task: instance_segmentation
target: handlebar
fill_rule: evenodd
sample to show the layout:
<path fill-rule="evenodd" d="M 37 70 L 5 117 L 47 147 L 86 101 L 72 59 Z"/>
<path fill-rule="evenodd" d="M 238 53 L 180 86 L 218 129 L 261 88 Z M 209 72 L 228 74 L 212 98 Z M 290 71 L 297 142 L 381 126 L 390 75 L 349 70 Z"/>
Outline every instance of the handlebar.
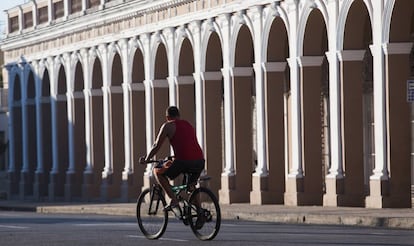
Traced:
<path fill-rule="evenodd" d="M 141 157 L 139 163 L 143 165 L 147 164 L 158 163 L 158 165 L 162 165 L 165 162 L 169 160 L 173 160 L 174 156 L 168 156 L 167 158 L 163 159 L 152 159 L 145 161 L 144 157 Z"/>

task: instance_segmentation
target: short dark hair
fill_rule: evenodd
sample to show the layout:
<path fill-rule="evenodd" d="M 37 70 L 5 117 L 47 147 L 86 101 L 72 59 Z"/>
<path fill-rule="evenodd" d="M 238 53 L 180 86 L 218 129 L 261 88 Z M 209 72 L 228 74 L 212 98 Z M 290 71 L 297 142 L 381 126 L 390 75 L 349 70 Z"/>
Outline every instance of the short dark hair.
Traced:
<path fill-rule="evenodd" d="M 180 117 L 180 113 L 178 108 L 175 106 L 171 106 L 167 108 L 166 112 L 168 117 L 175 118 Z"/>

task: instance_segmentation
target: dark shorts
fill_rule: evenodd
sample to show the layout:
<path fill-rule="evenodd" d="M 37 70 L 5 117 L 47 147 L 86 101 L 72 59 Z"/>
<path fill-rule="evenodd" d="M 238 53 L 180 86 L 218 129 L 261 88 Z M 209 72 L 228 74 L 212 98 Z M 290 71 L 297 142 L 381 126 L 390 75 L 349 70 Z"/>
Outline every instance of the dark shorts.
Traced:
<path fill-rule="evenodd" d="M 189 183 L 193 183 L 196 182 L 204 168 L 205 162 L 204 158 L 201 160 L 174 160 L 172 164 L 164 173 L 164 175 L 171 179 L 174 179 L 180 175 L 180 174 L 187 173 L 189 174 Z"/>

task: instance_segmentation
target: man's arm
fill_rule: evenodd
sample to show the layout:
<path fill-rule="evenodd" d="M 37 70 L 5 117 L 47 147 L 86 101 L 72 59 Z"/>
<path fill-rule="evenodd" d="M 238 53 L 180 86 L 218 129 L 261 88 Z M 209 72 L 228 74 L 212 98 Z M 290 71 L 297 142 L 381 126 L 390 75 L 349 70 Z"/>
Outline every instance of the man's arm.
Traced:
<path fill-rule="evenodd" d="M 158 152 L 168 135 L 168 127 L 169 129 L 168 122 L 163 124 L 153 145 L 152 148 L 145 158 L 145 162 L 149 160 Z"/>

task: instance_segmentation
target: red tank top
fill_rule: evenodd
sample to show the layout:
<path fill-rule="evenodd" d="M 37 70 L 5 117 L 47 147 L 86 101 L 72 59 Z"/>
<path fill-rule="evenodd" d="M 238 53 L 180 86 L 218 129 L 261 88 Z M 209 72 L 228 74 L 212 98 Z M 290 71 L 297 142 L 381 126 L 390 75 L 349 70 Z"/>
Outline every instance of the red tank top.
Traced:
<path fill-rule="evenodd" d="M 199 144 L 196 137 L 195 131 L 192 125 L 188 122 L 184 120 L 174 120 L 176 129 L 174 136 L 170 139 L 170 143 L 174 151 L 175 158 L 179 160 L 199 160 L 204 159 L 203 153 Z"/>

